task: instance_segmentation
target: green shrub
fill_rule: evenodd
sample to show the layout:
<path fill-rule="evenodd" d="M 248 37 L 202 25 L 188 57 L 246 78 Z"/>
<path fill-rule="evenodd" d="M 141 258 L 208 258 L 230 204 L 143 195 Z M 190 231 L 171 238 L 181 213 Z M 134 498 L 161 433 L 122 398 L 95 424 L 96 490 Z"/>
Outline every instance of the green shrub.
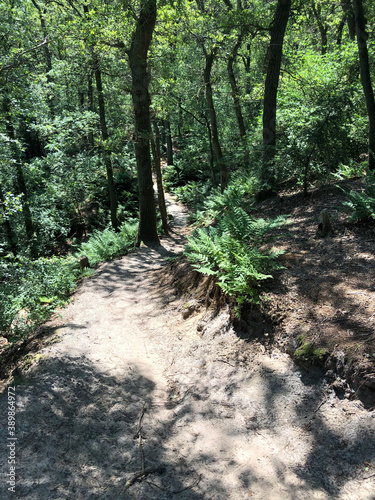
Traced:
<path fill-rule="evenodd" d="M 103 231 L 95 231 L 88 241 L 81 244 L 79 251 L 75 254 L 77 258 L 84 253 L 87 256 L 91 265 L 95 265 L 102 261 L 111 260 L 116 257 L 127 254 L 126 253 L 134 246 L 137 235 L 138 227 L 138 221 L 134 219 L 121 225 L 119 232 L 115 232 L 111 229 L 106 229 Z"/>
<path fill-rule="evenodd" d="M 349 221 L 351 222 L 371 220 L 375 220 L 375 173 L 367 169 L 365 180 L 365 191 L 361 192 L 357 192 L 352 190 L 348 192 L 341 188 L 340 188 L 345 194 L 348 200 L 343 203 L 343 211 L 351 214 Z"/>
<path fill-rule="evenodd" d="M 27 322 L 30 327 L 45 319 L 54 308 L 64 303 L 75 288 L 75 284 L 79 274 L 78 262 L 72 256 L 65 258 L 56 257 L 31 260 L 27 257 L 9 258 L 3 258 L 0 262 L 0 331 L 8 332 L 17 313 L 21 310 L 27 311 Z M 16 326 L 14 332 L 18 331 Z"/>
<path fill-rule="evenodd" d="M 338 167 L 337 171 L 332 173 L 332 177 L 335 179 L 342 180 L 347 179 L 351 179 L 355 177 L 363 176 L 365 168 L 363 163 L 358 163 L 350 160 L 347 164 L 340 163 Z"/>
<path fill-rule="evenodd" d="M 232 180 L 222 194 L 218 188 L 212 190 L 209 196 L 207 196 L 203 206 L 203 210 L 197 213 L 196 218 L 198 223 L 204 225 L 210 223 L 226 211 L 241 207 L 246 211 L 248 211 L 253 201 L 251 197 L 257 190 L 259 187 L 259 181 L 251 177 L 244 177 L 240 176 Z"/>
<path fill-rule="evenodd" d="M 205 200 L 209 194 L 212 188 L 210 181 L 205 183 L 196 181 L 191 181 L 184 185 L 173 189 L 172 191 L 177 197 L 178 201 L 184 203 L 194 210 L 202 209 Z"/>
<path fill-rule="evenodd" d="M 216 227 L 211 226 L 207 228 L 198 228 L 192 236 L 188 238 L 188 244 L 184 252 L 197 271 L 203 274 L 215 276 L 219 285 L 224 292 L 236 298 L 236 314 L 240 315 L 241 306 L 246 301 L 259 304 L 259 282 L 272 277 L 271 272 L 282 267 L 275 261 L 278 253 L 270 251 L 264 252 L 259 249 L 260 245 L 264 244 L 269 236 L 270 231 L 281 224 L 285 219 L 281 217 L 272 221 L 252 218 L 240 207 L 233 207 L 218 217 Z"/>

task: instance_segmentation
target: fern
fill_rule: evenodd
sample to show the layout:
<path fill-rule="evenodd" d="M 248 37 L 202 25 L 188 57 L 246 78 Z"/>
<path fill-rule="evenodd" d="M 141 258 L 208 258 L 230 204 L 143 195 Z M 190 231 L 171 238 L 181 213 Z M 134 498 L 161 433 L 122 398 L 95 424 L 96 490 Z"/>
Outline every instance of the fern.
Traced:
<path fill-rule="evenodd" d="M 122 225 L 119 232 L 117 233 L 110 229 L 105 229 L 103 232 L 95 231 L 88 241 L 81 244 L 80 251 L 76 253 L 76 257 L 83 254 L 87 255 L 91 264 L 94 265 L 102 261 L 111 260 L 116 257 L 127 253 L 132 246 L 134 246 L 137 234 L 138 225 L 137 221 L 133 220 Z"/>
<path fill-rule="evenodd" d="M 361 192 L 357 192 L 352 190 L 349 192 L 338 186 L 346 195 L 347 199 L 343 204 L 342 210 L 347 213 L 351 214 L 349 221 L 352 222 L 370 220 L 375 220 L 375 173 L 367 169 L 365 180 L 365 191 Z"/>
<path fill-rule="evenodd" d="M 277 254 L 273 252 L 263 253 L 258 248 L 269 236 L 270 231 L 284 222 L 285 218 L 280 217 L 273 221 L 268 221 L 254 218 L 249 216 L 242 207 L 233 206 L 222 214 L 218 219 L 215 227 L 211 226 L 207 228 L 198 228 L 191 237 L 188 237 L 188 244 L 185 249 L 185 253 L 195 269 L 203 274 L 216 276 L 217 282 L 224 292 L 236 298 L 236 311 L 239 315 L 241 306 L 246 300 L 255 303 L 259 303 L 259 282 L 272 277 L 271 272 L 276 269 L 282 267 L 276 263 Z"/>
<path fill-rule="evenodd" d="M 215 220 L 225 213 L 239 207 L 243 208 L 246 211 L 249 207 L 250 203 L 249 198 L 257 189 L 258 181 L 253 178 L 248 178 L 238 177 L 229 184 L 222 194 L 218 188 L 212 190 L 212 191 L 204 203 L 203 210 L 198 213 L 196 217 L 198 224 L 207 225 L 207 221 Z"/>

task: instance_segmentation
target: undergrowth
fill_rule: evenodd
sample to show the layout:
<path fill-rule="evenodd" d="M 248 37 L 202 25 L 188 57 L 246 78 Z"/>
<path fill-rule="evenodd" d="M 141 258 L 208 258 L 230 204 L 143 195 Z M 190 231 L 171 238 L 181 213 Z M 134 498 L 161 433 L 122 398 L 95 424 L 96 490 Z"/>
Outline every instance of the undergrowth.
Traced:
<path fill-rule="evenodd" d="M 202 274 L 215 276 L 218 284 L 224 292 L 236 299 L 236 315 L 240 315 L 242 305 L 246 302 L 259 303 L 259 285 L 261 281 L 272 277 L 271 272 L 282 267 L 277 262 L 277 257 L 281 252 L 261 250 L 261 247 L 271 239 L 272 230 L 284 223 L 286 217 L 279 217 L 274 220 L 257 219 L 248 214 L 245 209 L 250 202 L 246 197 L 250 187 L 236 182 L 228 186 L 222 194 L 217 192 L 213 194 L 205 204 L 206 210 L 199 215 L 200 225 L 212 224 L 207 227 L 198 227 L 188 241 L 185 253 L 195 269 Z"/>
<path fill-rule="evenodd" d="M 75 254 L 78 259 L 80 255 L 85 254 L 88 258 L 91 266 L 103 261 L 111 260 L 119 256 L 124 255 L 133 247 L 137 236 L 138 226 L 138 221 L 134 219 L 122 225 L 117 233 L 110 229 L 106 229 L 103 231 L 94 231 L 89 240 L 80 244 L 79 249 Z"/>
<path fill-rule="evenodd" d="M 347 199 L 343 204 L 343 210 L 346 212 L 351 214 L 349 220 L 351 222 L 375 220 L 375 173 L 367 169 L 365 179 L 365 191 L 361 192 L 352 191 L 345 191 L 344 189 L 340 188 L 346 195 Z"/>

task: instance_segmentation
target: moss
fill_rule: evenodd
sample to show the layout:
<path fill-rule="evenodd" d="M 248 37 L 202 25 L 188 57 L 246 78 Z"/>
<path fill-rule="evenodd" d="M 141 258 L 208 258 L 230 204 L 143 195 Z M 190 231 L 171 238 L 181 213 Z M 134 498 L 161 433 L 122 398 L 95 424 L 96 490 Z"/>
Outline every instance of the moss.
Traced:
<path fill-rule="evenodd" d="M 41 354 L 27 354 L 23 359 L 22 365 L 22 369 L 26 371 L 27 370 L 34 364 L 39 362 L 41 360 L 48 357 L 48 356 Z"/>
<path fill-rule="evenodd" d="M 299 342 L 301 337 L 302 342 L 300 342 L 301 345 L 296 349 L 294 354 L 297 359 L 308 359 L 312 361 L 321 361 L 326 354 L 325 349 L 315 347 L 313 343 L 309 342 L 304 342 L 304 336 L 302 335 L 298 337 Z"/>

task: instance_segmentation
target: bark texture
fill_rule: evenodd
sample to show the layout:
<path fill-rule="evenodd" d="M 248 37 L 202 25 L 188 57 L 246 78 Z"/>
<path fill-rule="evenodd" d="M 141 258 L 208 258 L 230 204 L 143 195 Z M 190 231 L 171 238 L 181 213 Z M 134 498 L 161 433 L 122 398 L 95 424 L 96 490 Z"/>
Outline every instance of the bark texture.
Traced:
<path fill-rule="evenodd" d="M 219 138 L 217 121 L 216 112 L 214 107 L 211 77 L 212 66 L 215 59 L 217 50 L 215 49 L 208 54 L 204 49 L 205 57 L 204 79 L 205 89 L 205 94 L 206 104 L 210 120 L 212 137 L 213 150 L 220 174 L 220 180 L 221 190 L 224 190 L 228 183 L 228 173 L 226 164 L 224 160 Z"/>
<path fill-rule="evenodd" d="M 149 74 L 147 66 L 147 57 L 155 25 L 157 12 L 156 5 L 156 0 L 141 0 L 140 5 L 140 12 L 132 39 L 131 47 L 128 53 L 132 78 L 132 97 L 135 120 L 135 146 L 138 178 L 140 215 L 139 220 L 139 231 L 137 241 L 138 245 L 142 242 L 149 243 L 159 243 L 157 232 L 156 217 L 150 150 L 150 134 L 151 126 L 150 115 Z"/>
<path fill-rule="evenodd" d="M 368 36 L 366 32 L 366 23 L 364 13 L 362 0 L 353 0 L 357 40 L 359 55 L 361 80 L 365 96 L 367 110 L 369 121 L 369 144 L 368 167 L 371 171 L 375 169 L 375 160 L 374 156 L 375 152 L 375 103 L 373 89 L 371 79 L 367 42 Z"/>
<path fill-rule="evenodd" d="M 103 143 L 102 147 L 107 176 L 107 180 L 110 203 L 110 210 L 112 226 L 116 232 L 118 230 L 117 211 L 117 202 L 116 195 L 110 151 L 108 149 L 108 142 L 109 136 L 105 111 L 105 105 L 102 82 L 101 73 L 98 60 L 99 59 L 95 58 L 95 76 L 98 98 L 100 122 L 102 139 Z"/>
<path fill-rule="evenodd" d="M 355 21 L 354 14 L 351 2 L 351 0 L 341 0 L 341 6 L 347 23 L 349 34 L 350 39 L 353 40 L 355 39 L 356 33 Z"/>
<path fill-rule="evenodd" d="M 263 112 L 263 171 L 264 181 L 270 183 L 271 185 L 275 183 L 275 176 L 273 171 L 276 142 L 276 114 L 277 94 L 281 64 L 283 44 L 284 37 L 291 7 L 291 0 L 278 0 L 274 19 L 271 31 L 271 37 L 268 55 L 268 64 L 265 85 Z"/>

